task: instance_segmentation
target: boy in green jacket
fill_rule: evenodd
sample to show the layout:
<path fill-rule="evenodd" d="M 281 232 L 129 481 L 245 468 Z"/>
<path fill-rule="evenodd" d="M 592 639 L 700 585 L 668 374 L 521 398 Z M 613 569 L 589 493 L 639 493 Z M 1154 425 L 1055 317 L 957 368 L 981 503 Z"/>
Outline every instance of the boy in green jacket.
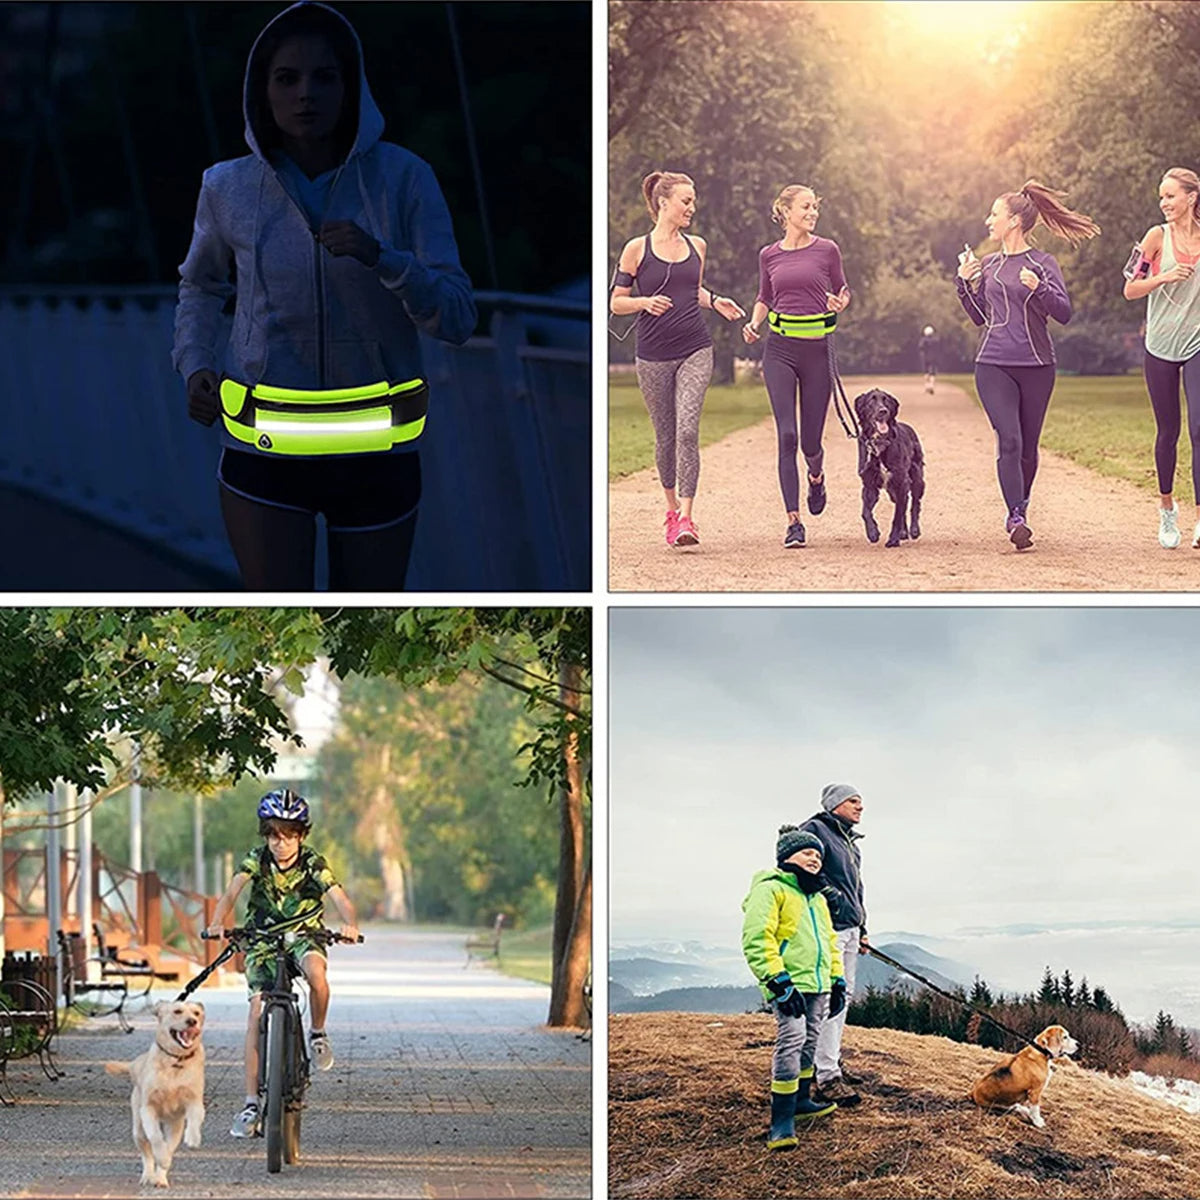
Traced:
<path fill-rule="evenodd" d="M 777 1019 L 777 1033 L 772 1067 L 770 1151 L 796 1147 L 795 1119 L 811 1120 L 835 1111 L 836 1103 L 819 1104 L 811 1099 L 817 1039 L 826 1016 L 840 1013 L 847 997 L 841 957 L 820 879 L 823 847 L 819 838 L 792 825 L 781 826 L 776 848 L 777 869 L 757 871 L 742 906 L 744 914 L 742 941 L 745 957 Z"/>

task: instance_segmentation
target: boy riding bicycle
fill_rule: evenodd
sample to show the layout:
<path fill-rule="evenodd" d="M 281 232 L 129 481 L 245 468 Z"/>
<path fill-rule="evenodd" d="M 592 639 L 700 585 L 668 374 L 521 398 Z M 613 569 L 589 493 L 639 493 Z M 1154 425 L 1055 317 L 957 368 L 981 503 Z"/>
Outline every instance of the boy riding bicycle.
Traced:
<path fill-rule="evenodd" d="M 265 844 L 248 853 L 215 908 L 213 920 L 206 933 L 219 936 L 247 882 L 251 885 L 245 925 L 260 928 L 286 922 L 293 925 L 294 940 L 287 951 L 309 984 L 311 997 L 310 1043 L 313 1061 L 319 1070 L 330 1070 L 335 1059 L 324 1027 L 330 996 L 326 975 L 326 949 L 304 933 L 322 926 L 324 895 L 330 896 L 343 922 L 341 935 L 352 940 L 358 937 L 353 906 L 321 855 L 302 843 L 312 827 L 306 800 L 287 788 L 265 794 L 258 805 L 259 831 Z M 261 1116 L 258 1101 L 258 1033 L 263 991 L 271 989 L 275 975 L 275 955 L 271 946 L 257 943 L 246 952 L 246 975 L 250 1001 L 245 1047 L 246 1102 L 229 1131 L 235 1138 L 255 1135 Z"/>

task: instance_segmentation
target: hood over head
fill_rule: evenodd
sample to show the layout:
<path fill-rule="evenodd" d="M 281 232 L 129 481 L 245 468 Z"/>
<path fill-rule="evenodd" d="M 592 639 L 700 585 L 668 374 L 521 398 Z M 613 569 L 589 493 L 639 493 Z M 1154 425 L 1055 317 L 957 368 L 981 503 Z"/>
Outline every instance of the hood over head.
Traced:
<path fill-rule="evenodd" d="M 272 117 L 266 96 L 267 74 L 270 60 L 281 43 L 289 37 L 321 35 L 327 38 L 342 65 L 345 88 L 342 116 L 335 133 L 343 161 L 365 153 L 381 138 L 384 127 L 384 119 L 370 92 L 366 78 L 360 39 L 350 22 L 332 7 L 314 0 L 301 0 L 278 13 L 262 30 L 251 48 L 244 79 L 243 107 L 245 118 L 245 139 L 252 153 L 265 162 L 270 162 L 270 153 L 281 145 L 279 132 Z"/>

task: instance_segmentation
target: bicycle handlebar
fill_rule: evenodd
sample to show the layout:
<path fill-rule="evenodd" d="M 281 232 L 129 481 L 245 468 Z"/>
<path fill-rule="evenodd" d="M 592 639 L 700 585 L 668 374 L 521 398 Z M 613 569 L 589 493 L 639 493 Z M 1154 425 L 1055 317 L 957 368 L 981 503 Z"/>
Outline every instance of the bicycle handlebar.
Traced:
<path fill-rule="evenodd" d="M 244 926 L 223 929 L 219 934 L 210 934 L 206 929 L 201 931 L 200 936 L 203 940 L 225 940 L 235 941 L 246 939 L 260 941 L 275 937 L 280 937 L 289 932 L 294 932 L 289 928 L 259 928 Z M 303 936 L 330 943 L 360 944 L 364 942 L 364 938 L 360 933 L 356 939 L 346 938 L 336 931 L 321 927 L 307 930 L 293 930 Z"/>

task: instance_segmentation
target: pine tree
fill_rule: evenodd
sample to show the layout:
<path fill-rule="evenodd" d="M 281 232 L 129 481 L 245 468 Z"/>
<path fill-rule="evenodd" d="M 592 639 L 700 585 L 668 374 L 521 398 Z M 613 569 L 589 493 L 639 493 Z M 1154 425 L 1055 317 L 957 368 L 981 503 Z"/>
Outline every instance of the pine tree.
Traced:
<path fill-rule="evenodd" d="M 987 1008 L 993 1004 L 993 998 L 986 982 L 982 980 L 980 976 L 976 974 L 969 999 L 971 1004 L 977 1007 Z"/>
<path fill-rule="evenodd" d="M 1115 1007 L 1111 999 L 1105 989 L 1101 986 L 1097 985 L 1094 989 L 1092 999 L 1095 1010 L 1102 1013 L 1113 1012 Z"/>
<path fill-rule="evenodd" d="M 1050 969 L 1049 965 L 1046 965 L 1037 998 L 1041 1004 L 1052 1004 L 1059 1001 L 1058 984 Z"/>
<path fill-rule="evenodd" d="M 1092 996 L 1088 984 L 1086 975 L 1082 979 L 1076 994 L 1076 1006 L 1085 1008 L 1092 1007 Z"/>
<path fill-rule="evenodd" d="M 1060 988 L 1062 1003 L 1068 1008 L 1074 1007 L 1076 997 L 1072 978 L 1069 969 L 1064 968 Z"/>
<path fill-rule="evenodd" d="M 1162 1010 L 1159 1010 L 1156 1019 L 1151 1044 L 1154 1053 L 1170 1053 L 1174 1039 L 1174 1023 L 1172 1018 Z"/>

